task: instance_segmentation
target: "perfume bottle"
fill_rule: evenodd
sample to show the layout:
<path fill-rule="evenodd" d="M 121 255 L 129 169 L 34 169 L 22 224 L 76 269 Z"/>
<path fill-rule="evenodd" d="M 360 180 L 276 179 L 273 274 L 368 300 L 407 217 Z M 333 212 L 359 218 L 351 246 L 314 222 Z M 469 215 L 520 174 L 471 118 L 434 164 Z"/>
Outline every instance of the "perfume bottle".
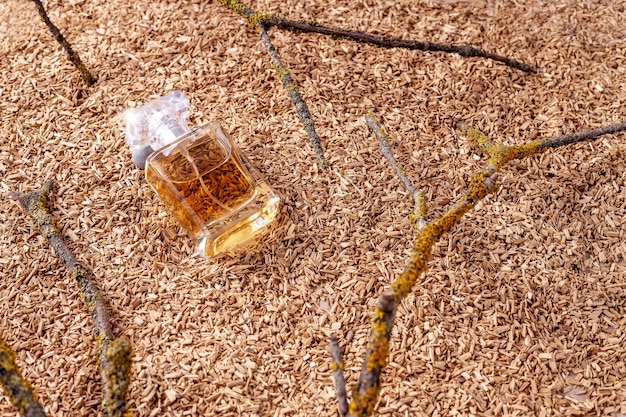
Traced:
<path fill-rule="evenodd" d="M 211 122 L 194 130 L 187 127 L 186 119 L 189 101 L 179 90 L 126 113 L 126 141 L 130 146 L 135 164 L 145 170 L 146 179 L 168 209 L 195 241 L 199 253 L 207 257 L 213 257 L 246 241 L 269 225 L 277 215 L 279 203 L 278 197 L 217 122 Z"/>

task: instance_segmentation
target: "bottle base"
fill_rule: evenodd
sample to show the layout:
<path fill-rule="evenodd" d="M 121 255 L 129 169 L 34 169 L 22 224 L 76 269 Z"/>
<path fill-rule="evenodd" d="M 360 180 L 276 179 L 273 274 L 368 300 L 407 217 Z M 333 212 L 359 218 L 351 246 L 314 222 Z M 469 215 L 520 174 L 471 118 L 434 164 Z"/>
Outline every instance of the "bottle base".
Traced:
<path fill-rule="evenodd" d="M 209 258 L 215 257 L 247 242 L 252 238 L 266 229 L 269 224 L 273 222 L 277 215 L 280 201 L 278 197 L 264 182 L 258 185 L 256 195 L 253 200 L 233 216 L 229 216 L 231 222 L 221 230 L 215 233 L 201 235 L 197 242 L 197 250 L 200 255 Z"/>

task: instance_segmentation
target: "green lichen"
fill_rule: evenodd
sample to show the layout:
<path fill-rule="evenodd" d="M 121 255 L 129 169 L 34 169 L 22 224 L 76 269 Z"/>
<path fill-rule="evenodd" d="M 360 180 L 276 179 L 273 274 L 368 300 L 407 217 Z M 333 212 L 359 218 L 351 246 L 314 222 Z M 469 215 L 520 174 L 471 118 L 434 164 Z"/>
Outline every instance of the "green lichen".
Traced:
<path fill-rule="evenodd" d="M 96 311 L 96 302 L 101 299 L 101 295 L 99 289 L 91 277 L 91 272 L 86 268 L 80 264 L 76 264 L 71 271 L 71 276 L 78 284 L 80 286 L 84 304 L 94 320 L 97 320 Z"/>
<path fill-rule="evenodd" d="M 280 80 L 284 86 L 287 90 L 288 94 L 292 92 L 298 92 L 298 86 L 297 84 L 287 69 L 281 64 L 275 64 L 274 66 L 278 76 Z"/>
<path fill-rule="evenodd" d="M 98 333 L 96 336 L 96 358 L 99 365 L 102 370 L 102 367 L 106 368 L 107 364 L 106 363 L 106 357 L 105 352 L 107 351 L 110 344 L 111 340 L 110 336 L 104 333 Z M 104 358 L 104 363 L 103 361 Z"/>
<path fill-rule="evenodd" d="M 40 190 L 24 195 L 16 195 L 18 199 L 26 211 L 34 220 L 42 236 L 49 240 L 53 236 L 58 235 L 59 231 L 56 221 L 47 208 L 49 200 L 49 194 L 53 184 L 51 180 L 48 180 Z"/>

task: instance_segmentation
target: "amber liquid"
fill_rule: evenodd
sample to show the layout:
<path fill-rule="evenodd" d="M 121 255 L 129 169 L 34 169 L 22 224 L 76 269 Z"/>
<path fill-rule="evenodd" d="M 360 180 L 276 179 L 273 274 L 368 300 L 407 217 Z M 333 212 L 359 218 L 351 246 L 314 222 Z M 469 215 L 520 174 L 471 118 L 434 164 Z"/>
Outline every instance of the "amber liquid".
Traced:
<path fill-rule="evenodd" d="M 172 195 L 171 187 L 157 175 L 150 179 L 159 195 L 169 197 L 167 202 L 173 215 L 182 223 L 193 236 L 199 235 L 202 226 L 195 221 L 188 222 L 190 211 L 196 213 L 191 217 L 197 217 L 201 224 L 209 226 L 214 222 L 245 204 L 254 194 L 254 189 L 249 178 L 244 173 L 238 161 L 231 155 L 223 164 L 203 174 L 200 178 L 183 182 L 171 181 L 177 191 L 176 195 Z M 169 167 L 180 167 L 186 165 L 186 160 L 174 160 Z M 198 167 L 198 171 L 202 172 L 202 167 Z M 151 177 L 150 170 L 146 174 Z M 185 159 L 182 155 L 178 159 Z"/>
<path fill-rule="evenodd" d="M 173 150 L 171 155 L 157 158 L 147 163 L 146 170 L 147 179 L 170 211 L 193 238 L 202 243 L 202 250 L 206 256 L 212 256 L 246 240 L 275 218 L 279 199 L 267 186 L 264 182 L 259 182 L 250 176 L 236 152 L 232 151 L 227 154 L 223 149 L 210 148 L 212 145 L 205 142 L 190 148 Z"/>

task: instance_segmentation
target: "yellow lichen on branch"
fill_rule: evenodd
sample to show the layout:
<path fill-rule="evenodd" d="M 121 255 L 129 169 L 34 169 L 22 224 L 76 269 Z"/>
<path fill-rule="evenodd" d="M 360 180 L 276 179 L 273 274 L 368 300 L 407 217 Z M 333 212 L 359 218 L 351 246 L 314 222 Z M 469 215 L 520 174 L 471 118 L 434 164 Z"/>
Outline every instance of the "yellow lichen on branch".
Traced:
<path fill-rule="evenodd" d="M 30 417 L 41 417 L 45 416 L 43 408 L 39 402 L 36 394 L 28 382 L 22 376 L 19 371 L 15 362 L 15 355 L 11 348 L 6 344 L 4 340 L 0 339 L 0 381 L 10 401 L 17 409 L 21 416 Z"/>
<path fill-rule="evenodd" d="M 231 10 L 245 18 L 248 24 L 253 28 L 258 30 L 258 25 L 263 24 L 269 27 L 273 26 L 277 24 L 277 19 L 275 15 L 271 14 L 265 14 L 261 13 L 238 0 L 220 0 L 221 4 Z"/>
<path fill-rule="evenodd" d="M 126 398 L 130 377 L 130 360 L 132 351 L 129 340 L 125 337 L 114 338 L 106 304 L 91 271 L 78 262 L 60 234 L 56 221 L 48 209 L 49 195 L 54 183 L 49 179 L 41 190 L 22 195 L 16 193 L 12 194 L 21 204 L 28 214 L 32 217 L 43 236 L 45 236 L 63 263 L 70 269 L 71 275 L 80 288 L 84 304 L 93 319 L 96 342 L 97 360 L 99 364 L 103 389 L 102 414 L 106 417 L 121 417 L 126 416 Z"/>
<path fill-rule="evenodd" d="M 319 165 L 323 168 L 327 168 L 329 164 L 324 154 L 320 138 L 315 128 L 315 123 L 308 107 L 301 95 L 299 91 L 298 85 L 282 62 L 267 32 L 267 27 L 262 23 L 257 23 L 261 40 L 267 51 L 275 67 L 278 76 L 285 89 L 290 100 L 295 108 L 312 146 L 317 156 Z"/>
<path fill-rule="evenodd" d="M 405 269 L 391 284 L 391 288 L 394 294 L 396 301 L 399 301 L 410 293 L 417 279 L 427 268 L 427 261 L 431 254 L 432 249 L 436 241 L 453 227 L 462 217 L 466 213 L 474 207 L 475 203 L 471 198 L 465 198 L 456 206 L 447 211 L 444 215 L 437 219 L 426 224 L 421 233 L 417 236 L 412 253 Z M 484 188 L 477 185 L 477 191 L 471 194 L 480 195 L 489 191 Z"/>
<path fill-rule="evenodd" d="M 294 107 L 302 123 L 313 148 L 317 156 L 319 165 L 323 168 L 327 168 L 329 165 L 324 153 L 319 136 L 316 131 L 314 121 L 306 103 L 300 94 L 298 85 L 282 62 L 267 32 L 269 28 L 277 25 L 278 19 L 275 15 L 261 13 L 238 0 L 219 0 L 222 5 L 243 17 L 251 27 L 257 30 L 260 34 L 261 40 L 269 55 L 276 70 L 278 77 L 285 88 L 288 96 Z"/>
<path fill-rule="evenodd" d="M 380 386 L 376 385 L 361 392 L 357 390 L 354 390 L 353 397 L 348 409 L 348 417 L 357 416 L 365 416 L 369 415 L 374 411 L 374 407 L 378 398 Z"/>
<path fill-rule="evenodd" d="M 24 199 L 22 203 L 25 209 L 31 216 L 34 220 L 42 236 L 48 239 L 59 232 L 56 221 L 47 208 L 48 198 L 52 185 L 52 181 L 48 180 L 39 192 L 39 198 L 30 198 Z"/>
<path fill-rule="evenodd" d="M 493 179 L 497 171 L 493 164 L 489 164 L 487 168 L 471 177 L 468 191 L 457 204 L 436 220 L 426 223 L 417 236 L 412 253 L 404 270 L 391 284 L 391 295 L 396 305 L 411 292 L 419 277 L 426 271 L 428 261 L 435 243 L 446 233 L 454 227 L 468 211 L 475 207 L 476 203 L 489 194 L 497 190 L 498 186 Z M 379 386 L 378 378 L 387 361 L 389 350 L 389 339 L 391 326 L 393 322 L 393 315 L 383 315 L 378 305 L 374 312 L 370 337 L 359 386 L 352 398 L 349 409 L 349 416 L 366 416 L 370 415 L 378 398 Z M 482 148 L 497 153 L 499 147 L 478 133 L 473 132 L 474 144 Z M 421 216 L 426 216 L 425 198 L 420 191 L 423 200 L 418 199 L 416 212 Z M 363 377 L 363 373 L 371 374 L 374 369 L 376 374 Z M 383 332 L 383 324 L 388 331 Z M 377 134 L 380 140 L 382 135 Z"/>
<path fill-rule="evenodd" d="M 374 313 L 371 331 L 366 354 L 366 358 L 363 364 L 357 388 L 354 390 L 352 400 L 349 407 L 349 416 L 356 415 L 368 415 L 373 411 L 380 388 L 380 375 L 388 360 L 389 345 L 390 335 L 397 306 L 397 302 L 392 291 L 385 291 L 379 297 Z"/>
<path fill-rule="evenodd" d="M 416 215 L 421 218 L 426 218 L 426 217 L 428 213 L 427 200 L 425 195 L 421 192 L 420 192 L 417 197 L 416 206 Z"/>
<path fill-rule="evenodd" d="M 398 303 L 411 292 L 421 274 L 425 272 L 434 244 L 457 224 L 467 212 L 474 208 L 477 203 L 500 188 L 496 181 L 499 170 L 508 162 L 541 153 L 550 148 L 554 148 L 586 140 L 592 140 L 601 135 L 626 130 L 626 122 L 572 135 L 539 141 L 532 141 L 522 145 L 506 146 L 496 144 L 480 131 L 461 124 L 460 130 L 467 135 L 469 142 L 477 148 L 482 150 L 489 156 L 485 169 L 475 174 L 470 178 L 468 190 L 460 199 L 458 203 L 439 218 L 425 224 L 418 234 L 411 254 L 403 272 L 391 284 L 391 291 L 384 291 L 374 312 L 369 341 L 358 385 L 354 392 L 349 407 L 349 416 L 360 417 L 370 416 L 378 399 L 380 384 L 379 377 L 388 359 L 390 334 L 393 323 L 393 314 L 382 314 L 390 309 L 381 307 L 393 305 L 393 312 Z M 396 169 L 395 158 L 390 154 L 386 131 L 380 127 L 370 113 L 366 118 L 370 128 L 385 146 L 381 146 L 383 153 Z M 426 216 L 425 201 L 418 199 L 415 214 Z"/>
<path fill-rule="evenodd" d="M 380 309 L 381 308 L 376 307 L 374 313 L 372 328 L 372 332 L 370 342 L 370 346 L 372 353 L 368 358 L 366 365 L 368 370 L 371 371 L 378 367 L 383 367 L 386 365 L 388 356 L 389 341 L 386 334 L 387 323 L 385 321 L 385 312 Z"/>
<path fill-rule="evenodd" d="M 506 163 L 514 159 L 520 159 L 543 152 L 548 148 L 543 147 L 543 141 L 532 141 L 522 145 L 507 146 L 496 144 L 483 133 L 477 129 L 469 127 L 463 124 L 459 128 L 461 132 L 466 134 L 469 142 L 475 147 L 480 149 L 490 156 L 487 165 L 492 164 L 497 171 Z"/>
<path fill-rule="evenodd" d="M 109 383 L 108 395 L 103 398 L 103 408 L 110 417 L 115 416 L 127 417 L 131 415 L 126 410 L 126 398 L 130 383 L 130 370 L 131 358 L 133 353 L 131 344 L 129 339 L 125 337 L 118 337 L 110 342 L 106 354 L 108 361 L 108 367 L 105 371 L 106 377 Z"/>

